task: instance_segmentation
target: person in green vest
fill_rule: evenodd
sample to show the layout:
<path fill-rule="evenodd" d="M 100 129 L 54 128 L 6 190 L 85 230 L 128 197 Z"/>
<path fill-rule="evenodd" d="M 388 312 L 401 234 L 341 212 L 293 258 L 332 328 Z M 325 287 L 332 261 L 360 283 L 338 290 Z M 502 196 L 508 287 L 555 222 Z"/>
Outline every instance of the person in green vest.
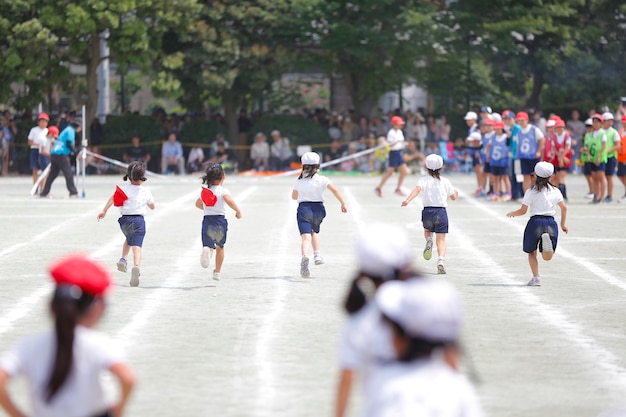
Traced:
<path fill-rule="evenodd" d="M 591 136 L 593 129 L 593 122 L 591 118 L 589 118 L 584 122 L 585 126 L 585 132 L 582 138 L 582 145 L 580 151 L 580 160 L 582 164 L 583 168 L 583 173 L 587 182 L 588 186 L 588 194 L 585 195 L 585 198 L 591 199 L 594 197 L 592 177 L 591 165 L 589 153 L 589 148 L 591 140 Z"/>
<path fill-rule="evenodd" d="M 607 187 L 607 192 L 604 200 L 607 204 L 613 201 L 612 196 L 614 183 L 613 179 L 616 172 L 617 164 L 617 151 L 621 148 L 619 132 L 613 127 L 614 119 L 613 113 L 608 112 L 603 113 L 603 128 L 606 132 L 607 140 L 606 150 L 607 156 L 607 161 L 605 170 L 605 174 Z"/>
<path fill-rule="evenodd" d="M 591 172 L 594 196 L 592 202 L 594 204 L 601 203 L 606 191 L 606 177 L 605 173 L 607 160 L 607 136 L 605 130 L 601 128 L 605 120 L 601 114 L 595 114 L 592 116 L 593 126 L 590 140 L 589 151 Z"/>

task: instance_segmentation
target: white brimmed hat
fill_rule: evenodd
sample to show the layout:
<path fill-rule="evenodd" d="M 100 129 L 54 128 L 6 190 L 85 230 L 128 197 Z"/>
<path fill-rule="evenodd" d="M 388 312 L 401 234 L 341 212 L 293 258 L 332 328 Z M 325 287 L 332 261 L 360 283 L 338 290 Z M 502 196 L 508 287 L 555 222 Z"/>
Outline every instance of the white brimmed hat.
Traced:
<path fill-rule="evenodd" d="M 467 112 L 464 118 L 466 120 L 477 120 L 478 118 L 477 114 L 475 112 L 471 111 L 470 111 L 468 112 Z"/>
<path fill-rule="evenodd" d="M 604 120 L 614 120 L 614 116 L 613 114 L 609 112 L 606 112 L 602 114 Z"/>
<path fill-rule="evenodd" d="M 544 161 L 540 162 L 538 162 L 535 166 L 535 174 L 539 177 L 544 178 L 548 178 L 552 176 L 554 172 L 554 167 L 552 163 Z"/>
<path fill-rule="evenodd" d="M 440 281 L 423 278 L 414 278 L 406 281 L 392 281 L 384 283 L 376 293 L 375 300 L 378 307 L 381 312 L 402 327 L 406 334 L 412 337 L 421 338 L 433 342 L 452 342 L 458 339 L 461 327 L 461 303 L 458 293 L 451 284 L 445 281 Z"/>
<path fill-rule="evenodd" d="M 316 165 L 320 163 L 320 155 L 314 152 L 305 152 L 301 157 L 301 161 L 302 165 Z"/>
<path fill-rule="evenodd" d="M 436 154 L 431 154 L 426 157 L 425 163 L 427 168 L 431 170 L 435 170 L 439 169 L 443 167 L 443 160 L 441 156 Z"/>
<path fill-rule="evenodd" d="M 391 279 L 395 276 L 396 271 L 410 264 L 411 260 L 411 252 L 409 239 L 405 230 L 399 226 L 392 224 L 375 223 L 367 228 L 360 234 L 356 243 L 356 254 L 359 270 L 363 273 L 371 277 L 381 278 L 386 280 Z"/>

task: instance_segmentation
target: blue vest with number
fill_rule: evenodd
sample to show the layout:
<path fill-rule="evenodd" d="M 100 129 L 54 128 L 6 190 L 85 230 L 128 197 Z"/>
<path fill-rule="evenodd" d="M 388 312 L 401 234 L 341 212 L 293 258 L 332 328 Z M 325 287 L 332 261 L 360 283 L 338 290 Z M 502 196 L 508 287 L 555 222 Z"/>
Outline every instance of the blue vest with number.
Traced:
<path fill-rule="evenodd" d="M 532 125 L 528 133 L 524 133 L 521 129 L 517 135 L 517 155 L 518 159 L 536 159 L 536 153 L 538 149 L 538 142 L 536 136 L 536 128 Z"/>
<path fill-rule="evenodd" d="M 509 146 L 507 146 L 507 139 L 506 135 L 501 135 L 493 138 L 491 142 L 490 153 L 489 155 L 490 159 L 490 165 L 497 167 L 505 167 L 509 166 L 510 161 L 509 154 Z"/>

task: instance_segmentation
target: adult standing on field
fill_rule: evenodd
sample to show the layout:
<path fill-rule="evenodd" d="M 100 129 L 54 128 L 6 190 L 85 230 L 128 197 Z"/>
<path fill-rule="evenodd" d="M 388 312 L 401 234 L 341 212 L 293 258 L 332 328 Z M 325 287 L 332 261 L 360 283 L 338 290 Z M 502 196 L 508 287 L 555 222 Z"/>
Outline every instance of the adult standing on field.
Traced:
<path fill-rule="evenodd" d="M 70 194 L 70 198 L 77 197 L 78 192 L 74 183 L 74 176 L 70 162 L 70 155 L 75 152 L 75 141 L 76 135 L 82 131 L 82 123 L 80 118 L 75 118 L 61 133 L 53 145 L 50 152 L 50 163 L 51 165 L 50 172 L 46 180 L 44 188 L 41 192 L 40 197 L 44 198 L 48 196 L 51 188 L 52 184 L 61 171 L 66 179 L 66 186 Z"/>
<path fill-rule="evenodd" d="M 520 127 L 519 131 L 514 139 L 517 143 L 517 156 L 520 161 L 521 168 L 521 172 L 523 176 L 523 191 L 524 193 L 531 187 L 531 176 L 534 172 L 535 165 L 539 162 L 543 155 L 544 151 L 544 135 L 539 128 L 529 123 L 529 117 L 527 112 L 517 112 L 516 119 Z"/>
<path fill-rule="evenodd" d="M 386 142 L 390 146 L 390 150 L 388 160 L 388 167 L 375 191 L 378 197 L 382 197 L 382 188 L 387 180 L 388 180 L 397 168 L 399 176 L 395 193 L 402 196 L 407 195 L 402 191 L 401 186 L 408 171 L 406 163 L 403 158 L 402 153 L 405 147 L 405 141 L 402 129 L 405 123 L 403 119 L 399 116 L 393 116 L 391 119 L 391 123 L 392 127 L 387 134 Z"/>

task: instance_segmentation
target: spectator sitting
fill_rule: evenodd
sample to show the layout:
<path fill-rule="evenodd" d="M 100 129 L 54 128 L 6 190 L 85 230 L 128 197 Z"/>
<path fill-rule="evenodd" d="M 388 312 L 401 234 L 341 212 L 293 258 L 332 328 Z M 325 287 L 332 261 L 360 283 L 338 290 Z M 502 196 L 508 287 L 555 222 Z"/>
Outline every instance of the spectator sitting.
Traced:
<path fill-rule="evenodd" d="M 190 173 L 196 173 L 204 171 L 204 159 L 205 157 L 203 149 L 200 147 L 195 147 L 190 150 L 187 161 L 187 171 Z"/>
<path fill-rule="evenodd" d="M 215 141 L 214 140 L 211 144 L 210 153 L 211 158 L 218 150 L 218 145 L 222 143 L 227 150 L 230 146 L 229 142 L 225 140 L 224 134 L 222 133 L 217 133 Z"/>
<path fill-rule="evenodd" d="M 209 159 L 208 164 L 216 163 L 221 165 L 225 172 L 230 172 L 237 171 L 238 167 L 238 163 L 236 157 L 234 153 L 231 149 L 227 148 L 224 143 L 218 143 L 217 148 L 217 152 Z"/>
<path fill-rule="evenodd" d="M 278 130 L 273 130 L 271 134 L 273 142 L 270 147 L 270 166 L 273 171 L 279 171 L 289 167 L 289 166 L 292 161 L 293 155 L 288 138 L 283 138 Z"/>
<path fill-rule="evenodd" d="M 330 145 L 328 152 L 324 156 L 324 162 L 329 162 L 335 160 L 344 156 L 343 152 L 341 150 L 341 143 L 337 140 L 333 140 Z M 326 167 L 325 169 L 337 171 L 341 169 L 339 164 L 334 164 Z"/>
<path fill-rule="evenodd" d="M 425 164 L 425 157 L 422 153 L 418 151 L 417 146 L 417 142 L 413 140 L 407 141 L 407 145 L 403 152 L 403 159 L 409 168 L 411 172 L 415 172 L 419 173 L 421 169 Z"/>
<path fill-rule="evenodd" d="M 250 158 L 252 161 L 253 169 L 260 172 L 267 170 L 269 165 L 270 147 L 266 140 L 266 136 L 260 132 L 255 135 L 254 142 L 251 147 L 250 154 Z"/>
<path fill-rule="evenodd" d="M 142 162 L 147 165 L 150 160 L 150 155 L 148 151 L 145 147 L 141 146 L 140 139 L 138 135 L 134 135 L 131 139 L 131 146 L 126 149 L 123 158 L 124 162 L 128 163 L 136 161 Z"/>
<path fill-rule="evenodd" d="M 170 132 L 168 135 L 168 139 L 163 143 L 162 150 L 162 163 L 161 165 L 162 173 L 170 173 L 174 171 L 181 175 L 185 175 L 185 169 L 184 164 L 185 164 L 182 144 L 177 139 L 176 133 Z"/>
<path fill-rule="evenodd" d="M 106 162 L 88 153 L 85 159 L 85 175 L 100 175 L 105 174 L 109 171 L 110 165 Z M 87 149 L 96 154 L 100 155 L 99 146 L 92 146 Z"/>

